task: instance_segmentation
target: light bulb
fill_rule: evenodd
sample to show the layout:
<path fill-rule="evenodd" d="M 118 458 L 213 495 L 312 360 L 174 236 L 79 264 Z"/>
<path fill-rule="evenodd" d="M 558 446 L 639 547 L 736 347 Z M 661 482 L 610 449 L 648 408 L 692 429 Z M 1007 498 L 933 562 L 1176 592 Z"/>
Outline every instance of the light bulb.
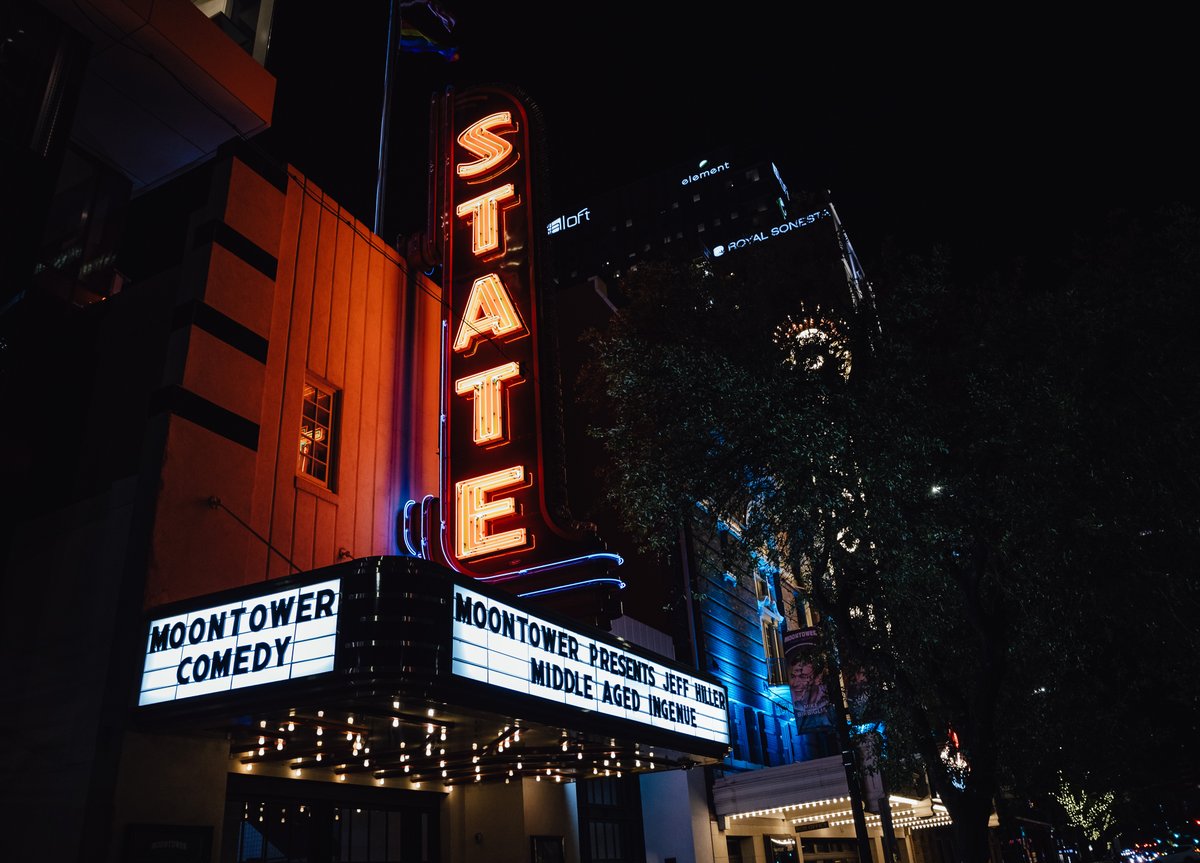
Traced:
<path fill-rule="evenodd" d="M 323 729 L 321 726 L 317 726 L 316 729 L 315 735 L 319 737 L 323 735 Z"/>
<path fill-rule="evenodd" d="M 398 717 L 394 717 L 392 723 L 392 727 L 395 728 L 399 727 L 399 721 Z"/>
<path fill-rule="evenodd" d="M 289 721 L 287 724 L 287 730 L 288 732 L 292 732 L 295 730 L 295 726 L 294 722 Z"/>

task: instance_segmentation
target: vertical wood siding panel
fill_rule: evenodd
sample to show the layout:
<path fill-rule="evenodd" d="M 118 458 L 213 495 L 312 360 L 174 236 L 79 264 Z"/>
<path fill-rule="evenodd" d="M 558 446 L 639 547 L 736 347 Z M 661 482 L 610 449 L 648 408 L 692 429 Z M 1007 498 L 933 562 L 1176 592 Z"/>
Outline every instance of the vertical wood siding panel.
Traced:
<path fill-rule="evenodd" d="M 295 514 L 292 531 L 293 538 L 291 559 L 301 572 L 310 570 L 314 567 L 313 542 L 316 519 L 317 496 L 301 489 L 296 491 Z"/>
<path fill-rule="evenodd" d="M 303 209 L 293 282 L 293 297 L 290 329 L 286 347 L 287 357 L 281 399 L 282 405 L 279 428 L 280 456 L 275 475 L 275 496 L 268 539 L 274 547 L 289 557 L 293 557 L 293 524 L 296 501 L 297 444 L 301 417 L 302 391 L 307 363 L 308 334 L 311 323 L 313 280 L 320 220 L 322 192 L 309 182 L 304 192 Z M 290 566 L 278 555 L 272 554 L 268 568 L 269 578 L 285 577 L 290 571 Z"/>
<path fill-rule="evenodd" d="M 353 556 L 364 556 L 368 553 L 355 544 L 355 524 L 358 488 L 361 483 L 360 452 L 360 433 L 363 398 L 361 377 L 363 364 L 364 332 L 366 317 L 370 247 L 358 230 L 353 235 L 352 267 L 348 305 L 342 420 L 341 477 L 338 487 L 341 504 L 338 509 L 337 519 L 336 542 L 350 551 Z"/>
<path fill-rule="evenodd" d="M 264 537 L 269 534 L 275 499 L 275 477 L 282 445 L 280 434 L 291 326 L 291 311 L 304 198 L 296 182 L 289 179 L 285 198 L 270 328 L 268 333 L 269 347 L 264 377 L 263 397 L 251 512 L 248 520 L 255 532 Z M 244 579 L 246 583 L 260 582 L 267 577 L 271 558 L 276 556 L 256 539 L 248 548 Z"/>
<path fill-rule="evenodd" d="M 345 386 L 346 349 L 355 235 L 352 224 L 348 223 L 350 215 L 341 209 L 337 220 L 336 263 L 332 276 L 333 280 L 331 296 L 327 375 L 330 381 L 341 387 Z"/>
<path fill-rule="evenodd" d="M 313 567 L 317 568 L 340 562 L 337 558 L 337 547 L 335 541 L 336 518 L 338 505 L 322 499 L 317 499 L 316 508 L 316 517 L 313 541 Z"/>
<path fill-rule="evenodd" d="M 401 335 L 404 330 L 403 283 L 403 267 L 389 260 L 384 271 L 383 338 L 383 360 L 379 366 L 385 373 L 379 378 L 379 416 L 378 433 L 379 463 L 383 466 L 382 485 L 387 493 L 378 497 L 385 506 L 384 512 L 378 515 L 376 521 L 379 533 L 376 545 L 379 555 L 394 555 L 398 550 L 396 536 L 396 519 L 404 503 L 400 496 L 401 479 L 397 474 L 400 469 L 400 377 Z"/>
<path fill-rule="evenodd" d="M 395 519 L 399 505 L 396 494 L 397 481 L 395 452 L 397 395 L 395 391 L 396 369 L 399 347 L 397 335 L 400 330 L 400 268 L 387 257 L 381 255 L 381 276 L 382 308 L 380 316 L 380 337 L 377 421 L 375 425 L 376 485 L 374 525 L 373 554 L 385 555 L 395 552 L 394 532 Z"/>
<path fill-rule="evenodd" d="M 320 213 L 318 242 L 313 287 L 313 309 L 308 351 L 309 369 L 328 380 L 328 357 L 329 329 L 331 317 L 331 291 L 337 244 L 337 215 L 335 207 L 328 201 Z"/>
<path fill-rule="evenodd" d="M 379 421 L 379 379 L 382 360 L 380 347 L 383 301 L 383 268 L 388 263 L 383 254 L 372 246 L 369 250 L 370 257 L 367 288 L 367 305 L 364 332 L 363 364 L 361 377 L 362 407 L 359 432 L 360 450 L 359 484 L 356 490 L 355 541 L 356 555 L 372 554 L 375 534 L 375 499 L 383 493 L 383 489 L 377 487 L 379 454 L 376 445 L 376 427 Z"/>

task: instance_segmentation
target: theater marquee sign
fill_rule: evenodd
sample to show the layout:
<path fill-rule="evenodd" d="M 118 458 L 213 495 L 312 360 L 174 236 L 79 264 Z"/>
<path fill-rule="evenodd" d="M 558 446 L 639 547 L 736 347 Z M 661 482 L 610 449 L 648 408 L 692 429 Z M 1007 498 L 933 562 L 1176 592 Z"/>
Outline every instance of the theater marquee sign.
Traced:
<path fill-rule="evenodd" d="M 456 675 L 569 707 L 581 709 L 694 738 L 727 744 L 729 740 L 725 690 L 720 686 L 612 643 L 559 624 L 456 584 L 452 606 L 453 621 L 452 672 Z"/>
<path fill-rule="evenodd" d="M 144 706 L 304 677 L 333 670 L 339 609 L 340 581 L 333 580 L 240 600 L 207 606 L 150 621 L 138 704 Z"/>
<path fill-rule="evenodd" d="M 317 697 L 322 704 L 356 704 L 355 713 L 368 713 L 372 693 L 385 693 L 384 710 L 398 700 L 419 704 L 427 701 L 609 737 L 626 737 L 710 757 L 723 757 L 729 746 L 726 689 L 715 677 L 513 596 L 510 592 L 415 557 L 361 558 L 305 574 L 285 583 L 253 585 L 177 603 L 146 615 L 138 706 L 145 714 L 168 717 L 239 716 L 280 705 L 293 708 Z"/>

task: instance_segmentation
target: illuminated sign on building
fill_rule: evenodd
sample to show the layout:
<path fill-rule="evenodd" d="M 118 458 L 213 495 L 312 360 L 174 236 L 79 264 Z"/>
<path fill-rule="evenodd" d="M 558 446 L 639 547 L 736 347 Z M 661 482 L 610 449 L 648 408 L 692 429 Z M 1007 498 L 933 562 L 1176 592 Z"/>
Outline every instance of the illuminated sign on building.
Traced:
<path fill-rule="evenodd" d="M 715 245 L 712 250 L 712 255 L 717 258 L 729 252 L 747 247 L 756 243 L 772 239 L 792 231 L 801 229 L 831 215 L 829 209 L 823 209 L 771 227 L 768 231 L 760 231 L 750 235 L 732 240 L 724 244 Z"/>
<path fill-rule="evenodd" d="M 584 221 L 590 221 L 590 210 L 586 206 L 574 215 L 564 215 L 557 217 L 547 225 L 547 234 L 552 235 L 571 228 L 576 227 Z"/>
<path fill-rule="evenodd" d="M 157 704 L 333 671 L 341 585 L 339 580 L 332 580 L 203 608 L 153 620 L 149 625 L 138 705 Z"/>
<path fill-rule="evenodd" d="M 722 686 L 665 665 L 637 653 L 550 622 L 456 584 L 451 609 L 453 617 L 451 671 L 455 675 L 560 704 L 699 739 L 728 744 L 727 694 Z"/>
<path fill-rule="evenodd" d="M 700 171 L 683 178 L 680 184 L 685 186 L 703 179 L 713 176 L 730 168 L 730 163 L 727 161 L 722 164 L 715 165 L 711 167 L 707 167 L 707 160 L 703 160 L 699 165 Z"/>
<path fill-rule="evenodd" d="M 535 165 L 529 113 L 522 101 L 503 89 L 473 88 L 447 100 L 451 126 L 445 138 L 449 153 L 446 164 L 444 286 L 447 290 L 442 491 L 442 554 L 455 570 L 480 578 L 499 580 L 524 577 L 532 570 L 603 557 L 619 560 L 615 555 L 599 554 L 595 543 L 583 549 L 578 536 L 551 517 L 547 497 L 540 370 L 545 360 L 538 335 L 539 296 L 532 202 Z M 562 216 L 547 227 L 548 234 L 574 226 L 591 216 L 587 208 L 572 216 Z"/>

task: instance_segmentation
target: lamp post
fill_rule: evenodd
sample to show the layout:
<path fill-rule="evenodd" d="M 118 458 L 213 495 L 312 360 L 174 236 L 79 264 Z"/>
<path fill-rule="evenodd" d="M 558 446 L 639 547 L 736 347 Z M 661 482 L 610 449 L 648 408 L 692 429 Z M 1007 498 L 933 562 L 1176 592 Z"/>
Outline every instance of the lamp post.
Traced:
<path fill-rule="evenodd" d="M 832 668 L 829 675 L 829 696 L 835 710 L 835 727 L 844 766 L 854 824 L 858 855 L 860 863 L 869 863 L 873 860 L 870 839 L 867 831 L 859 767 L 859 758 L 851 737 L 851 717 L 842 680 L 842 672 L 836 640 L 835 626 L 831 618 L 827 616 L 822 618 L 827 639 Z"/>

